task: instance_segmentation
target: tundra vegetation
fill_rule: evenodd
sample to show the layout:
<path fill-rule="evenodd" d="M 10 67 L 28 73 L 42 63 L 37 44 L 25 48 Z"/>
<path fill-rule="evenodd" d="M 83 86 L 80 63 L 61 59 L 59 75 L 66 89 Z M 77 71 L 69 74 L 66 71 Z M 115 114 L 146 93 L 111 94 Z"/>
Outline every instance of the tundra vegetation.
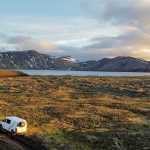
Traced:
<path fill-rule="evenodd" d="M 48 149 L 82 150 L 134 150 L 132 149 L 141 150 L 148 150 L 150 146 L 150 77 L 126 77 L 122 78 L 116 77 L 83 77 L 59 76 L 39 77 L 41 76 L 32 77 L 26 76 L 28 77 L 0 78 L 0 118 L 11 115 L 19 116 L 26 119 L 29 124 L 28 136 L 35 137 L 45 145 Z"/>

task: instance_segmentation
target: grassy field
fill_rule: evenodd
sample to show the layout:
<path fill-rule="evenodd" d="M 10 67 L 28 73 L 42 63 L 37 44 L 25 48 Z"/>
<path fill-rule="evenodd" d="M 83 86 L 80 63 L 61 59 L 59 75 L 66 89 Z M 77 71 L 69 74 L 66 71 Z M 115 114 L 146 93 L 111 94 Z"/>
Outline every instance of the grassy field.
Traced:
<path fill-rule="evenodd" d="M 150 149 L 150 77 L 123 78 L 93 77 L 72 77 L 68 76 L 64 77 L 56 77 L 53 76 L 49 77 L 27 77 L 5 78 L 0 78 L 0 118 L 11 115 L 16 115 L 25 118 L 29 123 L 29 130 L 28 135 L 31 136 L 38 137 L 38 140 L 42 140 L 45 145 L 50 149 L 55 150 L 123 150 L 146 150 Z"/>

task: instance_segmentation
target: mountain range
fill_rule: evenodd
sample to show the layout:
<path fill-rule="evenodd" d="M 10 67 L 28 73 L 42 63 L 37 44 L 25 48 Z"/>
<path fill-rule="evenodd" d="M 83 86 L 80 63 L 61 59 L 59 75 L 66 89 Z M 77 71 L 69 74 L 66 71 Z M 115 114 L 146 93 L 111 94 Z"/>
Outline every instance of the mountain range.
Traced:
<path fill-rule="evenodd" d="M 88 61 L 80 62 L 70 56 L 57 57 L 53 57 L 47 54 L 43 54 L 38 52 L 34 50 L 29 50 L 25 51 L 17 51 L 1 52 L 0 55 L 0 69 L 46 69 L 65 70 L 94 71 L 107 71 L 126 72 L 150 72 L 150 61 L 147 61 L 142 59 L 131 57 L 127 57 L 121 56 L 113 58 L 106 58 L 99 60 L 92 60 Z"/>

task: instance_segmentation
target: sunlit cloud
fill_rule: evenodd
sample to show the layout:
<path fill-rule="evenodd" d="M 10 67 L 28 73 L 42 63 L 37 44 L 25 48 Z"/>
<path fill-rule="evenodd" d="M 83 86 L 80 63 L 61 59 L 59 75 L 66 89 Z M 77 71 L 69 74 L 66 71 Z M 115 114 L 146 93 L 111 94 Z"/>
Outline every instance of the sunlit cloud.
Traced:
<path fill-rule="evenodd" d="M 31 37 L 23 36 L 14 36 L 10 37 L 6 36 L 8 38 L 5 38 L 6 47 L 4 48 L 4 45 L 0 45 L 2 47 L 5 49 L 6 49 L 7 45 L 10 48 L 12 48 L 12 50 L 36 50 L 41 51 L 41 49 L 44 53 L 46 52 L 48 53 L 49 51 L 49 53 L 54 50 L 55 50 L 56 46 L 48 41 L 49 40 L 43 40 L 45 39 L 39 40 L 38 38 L 38 40 Z"/>
<path fill-rule="evenodd" d="M 16 8 L 20 5 L 23 10 L 28 8 L 26 3 L 24 2 L 25 7 L 20 3 L 13 6 L 15 13 L 5 12 L 4 10 L 0 9 L 1 14 L 0 19 L 3 20 L 0 24 L 0 47 L 1 51 L 12 50 L 18 50 L 33 49 L 37 50 L 41 52 L 48 53 L 54 55 L 71 55 L 79 59 L 99 59 L 105 57 L 126 56 L 141 57 L 150 60 L 150 14 L 150 0 L 128 0 L 124 1 L 120 0 L 81 0 L 73 1 L 68 4 L 66 0 L 62 0 L 61 3 L 65 5 L 63 9 L 62 4 L 60 9 L 61 10 L 57 9 L 60 3 L 56 2 L 53 4 L 56 9 L 49 9 L 46 6 L 50 3 L 47 0 L 42 9 L 45 7 L 46 12 L 42 12 L 34 13 L 38 11 L 34 9 L 34 2 L 35 1 L 31 0 L 30 11 L 29 13 L 25 12 L 19 12 Z M 36 7 L 38 7 L 40 11 L 40 5 Z M 39 0 L 39 4 L 41 3 Z"/>

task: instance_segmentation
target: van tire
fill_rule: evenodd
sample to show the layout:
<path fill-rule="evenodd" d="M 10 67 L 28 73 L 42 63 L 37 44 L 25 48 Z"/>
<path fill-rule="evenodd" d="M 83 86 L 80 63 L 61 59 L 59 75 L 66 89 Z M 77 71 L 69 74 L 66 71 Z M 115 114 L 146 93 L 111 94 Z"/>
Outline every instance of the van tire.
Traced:
<path fill-rule="evenodd" d="M 2 125 L 0 123 L 0 131 L 4 130 L 3 129 Z"/>
<path fill-rule="evenodd" d="M 16 132 L 13 130 L 11 130 L 11 134 L 12 136 L 16 135 Z"/>

